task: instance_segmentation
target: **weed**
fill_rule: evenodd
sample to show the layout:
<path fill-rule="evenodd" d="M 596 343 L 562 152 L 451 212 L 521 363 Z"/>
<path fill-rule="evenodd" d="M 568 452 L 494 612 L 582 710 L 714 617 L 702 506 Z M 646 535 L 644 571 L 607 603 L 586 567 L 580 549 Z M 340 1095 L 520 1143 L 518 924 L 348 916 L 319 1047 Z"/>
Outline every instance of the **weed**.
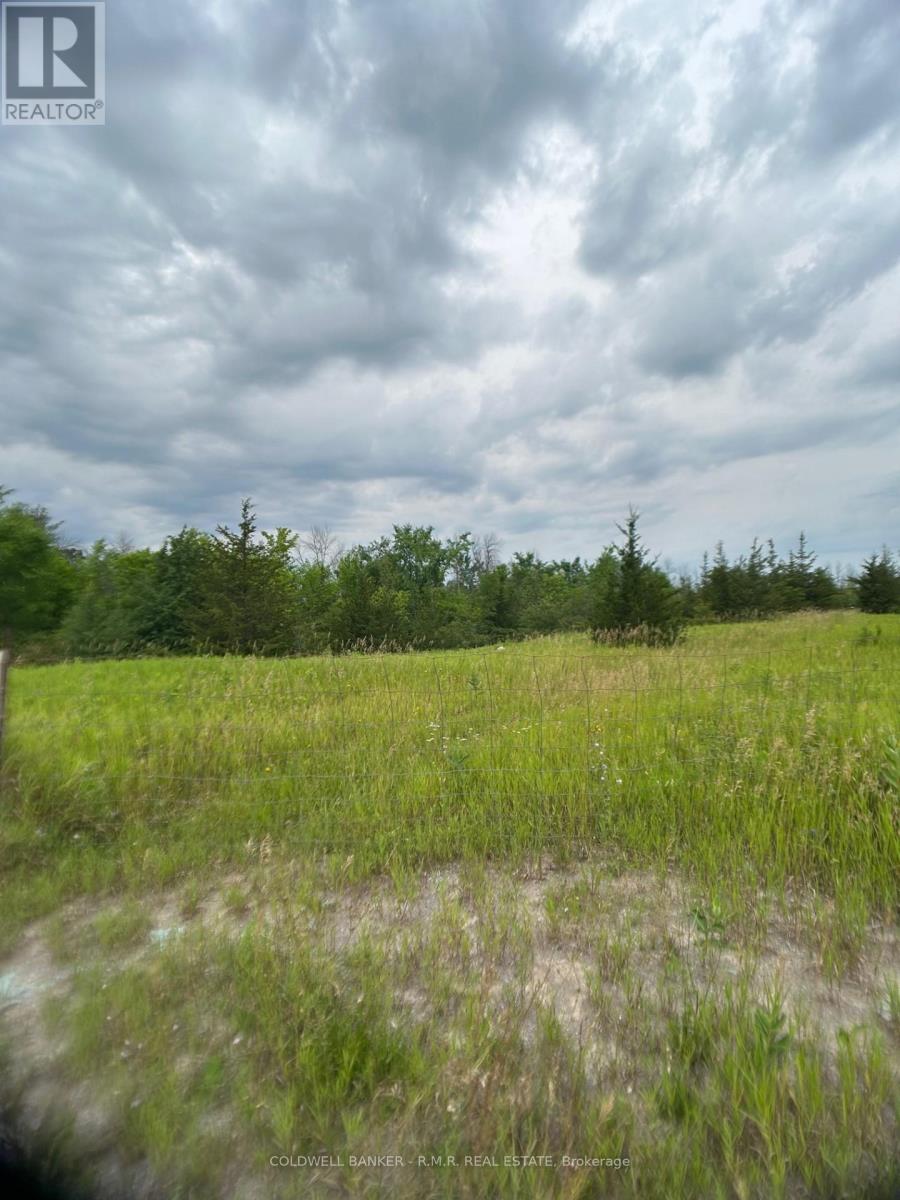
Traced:
<path fill-rule="evenodd" d="M 777 992 L 773 992 L 766 1006 L 757 1008 L 754 1017 L 753 1057 L 760 1066 L 771 1064 L 780 1064 L 787 1056 L 793 1044 L 793 1038 L 786 1028 L 787 1019 L 784 1012 L 781 995 Z"/>
<path fill-rule="evenodd" d="M 717 899 L 713 897 L 706 906 L 696 906 L 692 908 L 689 915 L 694 926 L 702 938 L 708 941 L 724 941 L 728 920 L 728 916 L 725 909 Z"/>

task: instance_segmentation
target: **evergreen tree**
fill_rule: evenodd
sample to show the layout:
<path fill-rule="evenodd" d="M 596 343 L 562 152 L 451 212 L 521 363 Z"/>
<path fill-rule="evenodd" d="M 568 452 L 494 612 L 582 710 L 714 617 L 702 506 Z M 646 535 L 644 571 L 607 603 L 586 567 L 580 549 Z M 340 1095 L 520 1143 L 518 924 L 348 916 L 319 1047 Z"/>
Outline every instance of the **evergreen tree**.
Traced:
<path fill-rule="evenodd" d="M 783 607 L 789 610 L 796 610 L 804 607 L 811 602 L 813 572 L 816 556 L 808 547 L 805 533 L 801 531 L 797 549 L 790 552 L 787 564 L 782 574 L 783 582 Z"/>
<path fill-rule="evenodd" d="M 870 613 L 888 613 L 900 611 L 900 571 L 891 554 L 884 548 L 880 555 L 873 555 L 864 561 L 859 575 L 852 580 L 856 587 L 859 606 L 862 611 Z"/>
<path fill-rule="evenodd" d="M 595 631 L 616 631 L 620 633 L 642 629 L 647 631 L 647 640 L 662 642 L 675 640 L 680 632 L 682 622 L 677 593 L 665 573 L 656 567 L 656 559 L 650 559 L 636 530 L 640 514 L 630 509 L 625 526 L 617 526 L 624 539 L 624 544 L 612 548 L 615 564 L 615 574 L 597 598 L 594 623 Z"/>
<path fill-rule="evenodd" d="M 236 653 L 289 653 L 295 649 L 298 642 L 299 592 L 292 559 L 298 539 L 285 528 L 257 536 L 256 518 L 250 499 L 242 501 L 240 522 L 236 531 L 220 525 L 212 539 L 209 558 L 200 589 L 200 604 L 190 621 L 192 638 L 216 648 Z"/>
<path fill-rule="evenodd" d="M 150 550 L 116 550 L 101 539 L 95 543 L 78 568 L 80 583 L 78 596 L 63 626 L 63 638 L 69 650 L 77 654 L 127 654 L 137 652 L 144 648 L 144 622 L 152 607 L 157 556 Z"/>
<path fill-rule="evenodd" d="M 204 612 L 204 591 L 211 565 L 213 550 L 212 538 L 193 528 L 184 527 L 180 533 L 167 539 L 156 556 L 153 584 L 143 615 L 140 632 L 143 639 L 149 644 L 177 651 L 187 651 L 197 646 L 198 630 L 197 614 Z"/>
<path fill-rule="evenodd" d="M 765 555 L 759 539 L 754 537 L 746 563 L 745 576 L 746 581 L 745 600 L 745 608 L 750 615 L 760 616 L 770 608 L 770 592 L 767 576 Z"/>
<path fill-rule="evenodd" d="M 724 617 L 733 613 L 733 604 L 731 569 L 724 551 L 723 543 L 721 541 L 716 545 L 712 568 L 708 568 L 703 590 L 704 596 L 713 614 L 719 617 Z"/>

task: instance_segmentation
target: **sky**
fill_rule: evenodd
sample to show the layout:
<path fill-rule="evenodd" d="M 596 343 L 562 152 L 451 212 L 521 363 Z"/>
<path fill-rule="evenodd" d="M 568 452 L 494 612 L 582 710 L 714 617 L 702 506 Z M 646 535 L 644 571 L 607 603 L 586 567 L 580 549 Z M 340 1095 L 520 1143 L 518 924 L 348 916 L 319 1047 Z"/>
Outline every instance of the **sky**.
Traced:
<path fill-rule="evenodd" d="M 111 0 L 107 5 L 107 102 L 104 128 L 0 127 L 0 483 L 63 519 L 71 543 L 122 534 L 151 546 L 184 525 L 236 524 L 241 496 L 253 496 L 263 527 L 326 525 L 348 546 L 407 522 L 433 525 L 439 534 L 497 532 L 505 555 L 530 548 L 547 557 L 597 556 L 630 504 L 642 511 L 645 540 L 675 565 L 693 565 L 719 539 L 736 555 L 757 535 L 788 549 L 802 528 L 823 562 L 850 563 L 900 538 L 900 8 L 896 0 L 776 0 L 772 3 L 654 0 Z"/>

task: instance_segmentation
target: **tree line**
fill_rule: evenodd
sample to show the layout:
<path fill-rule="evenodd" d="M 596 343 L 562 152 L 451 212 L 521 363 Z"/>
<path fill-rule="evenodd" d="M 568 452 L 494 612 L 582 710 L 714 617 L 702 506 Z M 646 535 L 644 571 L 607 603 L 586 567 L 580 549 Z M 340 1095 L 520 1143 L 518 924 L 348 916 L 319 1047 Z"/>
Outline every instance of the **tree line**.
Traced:
<path fill-rule="evenodd" d="M 304 538 L 287 529 L 260 530 L 251 500 L 243 501 L 237 527 L 219 525 L 212 534 L 187 526 L 154 550 L 98 541 L 87 552 L 68 545 L 46 509 L 16 503 L 0 488 L 0 633 L 7 645 L 41 644 L 48 654 L 89 656 L 148 653 L 221 653 L 300 654 L 363 648 L 444 648 L 474 646 L 536 634 L 580 629 L 607 643 L 672 644 L 688 622 L 754 619 L 807 608 L 830 609 L 856 606 L 868 612 L 900 612 L 900 567 L 887 549 L 866 559 L 856 575 L 842 578 L 818 563 L 803 534 L 787 557 L 778 556 L 772 543 L 754 542 L 747 553 L 729 561 L 721 543 L 695 576 L 673 576 L 646 549 L 638 531 L 639 514 L 630 510 L 616 540 L 592 562 L 577 558 L 546 561 L 529 551 L 500 562 L 497 538 L 464 533 L 442 541 L 430 526 L 395 525 L 391 535 L 344 551 L 320 528 Z"/>

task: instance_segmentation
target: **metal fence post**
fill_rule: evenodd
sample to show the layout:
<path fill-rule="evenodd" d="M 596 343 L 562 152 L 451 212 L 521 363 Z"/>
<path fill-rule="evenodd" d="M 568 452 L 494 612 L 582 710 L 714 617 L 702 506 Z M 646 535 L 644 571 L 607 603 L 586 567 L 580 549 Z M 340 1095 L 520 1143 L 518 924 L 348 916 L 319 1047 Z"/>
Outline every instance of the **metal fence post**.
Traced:
<path fill-rule="evenodd" d="M 0 765 L 2 763 L 6 700 L 7 680 L 11 656 L 9 649 L 0 649 Z"/>

